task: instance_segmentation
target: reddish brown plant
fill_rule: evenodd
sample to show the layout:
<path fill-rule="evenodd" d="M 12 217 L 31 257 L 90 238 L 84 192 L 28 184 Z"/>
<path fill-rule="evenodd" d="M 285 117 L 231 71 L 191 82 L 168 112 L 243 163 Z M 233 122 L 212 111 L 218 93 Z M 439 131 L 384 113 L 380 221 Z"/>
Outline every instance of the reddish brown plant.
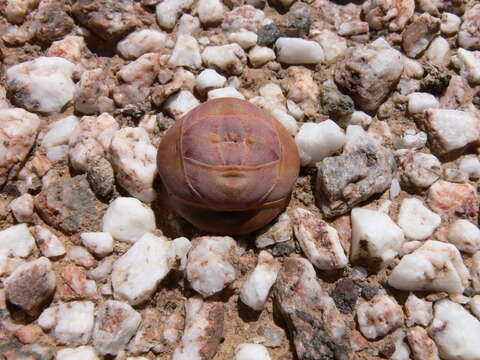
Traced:
<path fill-rule="evenodd" d="M 222 98 L 205 102 L 182 117 L 165 135 L 159 147 L 157 159 L 158 170 L 167 193 L 171 206 L 183 217 L 197 227 L 210 232 L 229 234 L 245 234 L 256 230 L 270 222 L 285 208 L 288 203 L 292 189 L 299 172 L 300 163 L 297 148 L 291 136 L 281 124 L 264 111 L 247 101 L 231 98 Z"/>

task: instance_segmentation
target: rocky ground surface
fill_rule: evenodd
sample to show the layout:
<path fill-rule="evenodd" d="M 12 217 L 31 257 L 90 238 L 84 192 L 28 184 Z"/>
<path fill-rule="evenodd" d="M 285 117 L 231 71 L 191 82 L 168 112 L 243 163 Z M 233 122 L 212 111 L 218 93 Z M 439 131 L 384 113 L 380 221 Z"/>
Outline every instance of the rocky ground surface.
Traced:
<path fill-rule="evenodd" d="M 371 0 L 360 1 L 296 0 L 5 0 L 0 3 L 0 82 L 0 358 L 48 360 L 138 359 L 207 360 L 431 359 L 480 360 L 480 231 L 478 227 L 480 160 L 480 3 L 472 0 Z M 203 101 L 221 97 L 236 97 L 249 100 L 273 115 L 294 136 L 303 165 L 287 210 L 263 230 L 236 238 L 201 233 L 171 212 L 164 200 L 156 169 L 156 150 L 166 130 L 182 115 Z"/>

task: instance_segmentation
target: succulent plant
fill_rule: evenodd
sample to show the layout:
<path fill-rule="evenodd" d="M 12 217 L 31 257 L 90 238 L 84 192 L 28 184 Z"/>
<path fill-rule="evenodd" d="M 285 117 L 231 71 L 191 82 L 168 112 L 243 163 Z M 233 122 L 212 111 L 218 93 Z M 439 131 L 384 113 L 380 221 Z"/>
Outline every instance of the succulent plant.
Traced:
<path fill-rule="evenodd" d="M 256 230 L 265 225 L 277 216 L 288 204 L 291 191 L 299 172 L 300 163 L 297 148 L 291 136 L 281 124 L 267 113 L 247 101 L 231 98 L 223 98 L 208 101 L 198 106 L 179 119 L 165 135 L 159 147 L 157 156 L 158 170 L 171 205 L 176 212 L 198 228 L 211 232 L 229 234 L 245 234 Z"/>

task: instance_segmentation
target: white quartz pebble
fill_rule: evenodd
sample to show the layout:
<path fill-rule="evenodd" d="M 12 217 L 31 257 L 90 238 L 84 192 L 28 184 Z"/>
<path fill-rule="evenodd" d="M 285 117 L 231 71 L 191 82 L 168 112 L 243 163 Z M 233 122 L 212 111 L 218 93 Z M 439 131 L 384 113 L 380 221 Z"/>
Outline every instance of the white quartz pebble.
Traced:
<path fill-rule="evenodd" d="M 85 232 L 80 234 L 80 237 L 84 246 L 85 246 L 92 252 L 97 256 L 103 257 L 113 252 L 113 239 L 110 233 L 106 232 Z"/>
<path fill-rule="evenodd" d="M 93 345 L 98 352 L 103 355 L 109 354 L 116 355 L 120 352 L 136 332 L 141 322 L 141 315 L 127 304 L 119 301 L 107 300 L 100 305 L 96 313 L 96 318 L 93 333 Z"/>
<path fill-rule="evenodd" d="M 155 190 L 153 188 L 153 183 L 157 168 L 156 161 L 157 149 L 152 145 L 147 132 L 144 128 L 138 127 L 124 127 L 115 133 L 111 143 L 112 164 L 116 174 L 116 178 L 119 184 L 133 196 L 144 202 L 150 202 L 154 200 L 156 196 Z"/>
<path fill-rule="evenodd" d="M 164 107 L 167 111 L 169 113 L 174 117 L 179 118 L 200 104 L 196 97 L 188 90 L 182 90 L 168 98 L 164 105 Z"/>
<path fill-rule="evenodd" d="M 306 257 L 320 270 L 331 270 L 343 268 L 348 264 L 348 259 L 343 249 L 336 229 L 330 226 L 317 215 L 303 208 L 295 208 L 292 212 L 292 216 L 294 227 L 295 235 Z"/>
<path fill-rule="evenodd" d="M 178 269 L 183 271 L 186 267 L 188 251 L 189 252 L 192 246 L 190 240 L 184 237 L 180 237 L 175 239 L 172 242 L 174 247 L 176 260 L 180 263 Z"/>
<path fill-rule="evenodd" d="M 43 312 L 38 320 L 40 326 L 46 329 L 53 328 L 52 334 L 59 344 L 70 346 L 86 345 L 90 340 L 94 324 L 94 304 L 89 301 L 74 301 L 72 302 L 59 304 L 47 309 Z"/>
<path fill-rule="evenodd" d="M 361 300 L 357 310 L 357 319 L 361 333 L 368 339 L 374 339 L 385 336 L 385 335 L 401 326 L 403 322 L 403 314 L 402 309 L 393 297 L 382 294 L 378 294 L 370 301 Z"/>
<path fill-rule="evenodd" d="M 146 53 L 154 52 L 158 52 L 163 49 L 167 38 L 166 34 L 160 31 L 144 29 L 143 30 L 137 31 L 130 34 L 124 39 L 117 44 L 117 49 L 121 56 L 127 59 L 135 59 Z"/>
<path fill-rule="evenodd" d="M 145 234 L 123 255 L 114 263 L 111 277 L 114 294 L 115 299 L 126 300 L 129 304 L 136 305 L 148 299 L 153 294 L 161 280 L 166 276 L 174 264 L 175 258 L 175 250 L 173 244 L 164 237 L 158 237 L 151 234 Z"/>
<path fill-rule="evenodd" d="M 75 68 L 74 64 L 62 58 L 56 57 L 39 57 L 34 60 L 18 64 L 11 67 L 6 71 L 7 77 L 7 86 L 9 90 L 17 100 L 18 105 L 30 111 L 45 113 L 59 113 L 73 98 L 75 90 L 75 85 L 72 78 Z"/>
<path fill-rule="evenodd" d="M 38 247 L 43 255 L 47 257 L 55 257 L 60 256 L 65 254 L 66 250 L 63 244 L 56 235 L 46 228 L 40 225 L 36 225 L 31 228 L 31 231 L 36 241 Z"/>
<path fill-rule="evenodd" d="M 96 263 L 94 258 L 84 247 L 80 246 L 72 246 L 72 247 L 68 249 L 68 258 L 71 260 L 76 264 L 84 267 L 87 268 L 93 267 Z"/>
<path fill-rule="evenodd" d="M 78 135 L 79 129 L 79 119 L 75 116 L 71 115 L 51 123 L 47 125 L 48 130 L 43 138 L 41 143 L 42 147 L 47 148 L 47 149 L 55 146 L 67 144 L 73 140 L 71 139 Z"/>
<path fill-rule="evenodd" d="M 325 56 L 322 47 L 317 42 L 299 38 L 281 37 L 275 42 L 275 47 L 277 50 L 277 61 L 287 64 L 316 64 L 322 62 Z"/>
<path fill-rule="evenodd" d="M 480 162 L 477 156 L 473 157 L 466 157 L 461 160 L 459 165 L 459 169 L 468 175 L 470 179 L 476 179 L 480 178 Z"/>
<path fill-rule="evenodd" d="M 204 63 L 207 67 L 218 69 L 233 75 L 240 75 L 243 71 L 246 61 L 246 56 L 244 50 L 237 44 L 227 44 L 229 45 L 215 46 L 207 46 L 202 53 L 201 56 Z"/>
<path fill-rule="evenodd" d="M 480 118 L 474 114 L 463 111 L 444 109 L 428 109 L 425 111 L 426 117 L 425 124 L 427 131 L 431 137 L 431 143 L 434 143 L 434 150 L 440 154 L 445 154 L 453 151 L 460 150 L 479 141 L 480 137 Z"/>
<path fill-rule="evenodd" d="M 413 240 L 424 240 L 430 237 L 441 222 L 441 217 L 426 207 L 421 200 L 414 198 L 407 198 L 402 201 L 399 212 L 398 219 L 398 223 L 404 232 L 405 236 Z"/>
<path fill-rule="evenodd" d="M 218 301 L 206 301 L 199 297 L 195 296 L 188 299 L 185 305 L 185 324 L 183 334 L 180 343 L 174 350 L 171 360 L 183 360 L 206 359 L 213 358 L 222 336 L 224 325 L 224 306 L 222 302 Z M 173 335 L 168 335 L 168 338 L 173 339 Z"/>
<path fill-rule="evenodd" d="M 221 88 L 226 84 L 226 78 L 218 73 L 212 69 L 204 69 L 197 77 L 195 83 L 195 88 L 200 92 L 204 92 L 212 89 Z"/>
<path fill-rule="evenodd" d="M 331 120 L 327 120 L 320 123 L 304 123 L 295 137 L 295 141 L 299 150 L 300 158 L 303 166 L 314 166 L 318 162 L 340 150 L 341 150 L 346 141 L 346 137 L 343 131 L 336 123 Z"/>
<path fill-rule="evenodd" d="M 222 290 L 236 279 L 236 271 L 233 265 L 238 248 L 234 239 L 230 237 L 206 236 L 193 239 L 192 243 L 192 247 L 188 255 L 186 271 L 187 271 L 187 277 L 193 289 L 198 292 L 204 297 L 210 296 Z"/>
<path fill-rule="evenodd" d="M 245 97 L 237 90 L 233 87 L 226 87 L 222 88 L 215 89 L 208 91 L 208 100 L 209 100 L 228 97 L 229 98 L 236 98 L 240 99 L 245 100 Z"/>
<path fill-rule="evenodd" d="M 29 256 L 33 250 L 35 246 L 35 241 L 30 232 L 26 224 L 22 224 L 11 226 L 0 232 L 0 249 L 8 252 L 12 256 L 17 257 L 21 257 L 25 258 Z"/>
<path fill-rule="evenodd" d="M 411 292 L 405 303 L 405 307 L 407 318 L 406 322 L 407 326 L 412 326 L 416 324 L 421 325 L 425 327 L 429 325 L 433 317 L 433 310 L 432 303 L 428 301 L 420 299 Z"/>
<path fill-rule="evenodd" d="M 456 34 L 459 30 L 461 22 L 461 18 L 458 16 L 454 14 L 446 12 L 441 13 L 441 21 L 440 28 L 441 32 L 445 34 L 446 35 L 451 35 Z"/>
<path fill-rule="evenodd" d="M 34 202 L 33 198 L 30 194 L 26 193 L 16 198 L 10 202 L 9 206 L 16 220 L 21 223 L 26 222 L 31 222 L 34 212 Z"/>
<path fill-rule="evenodd" d="M 271 358 L 266 347 L 262 345 L 258 344 L 241 344 L 236 347 L 235 354 L 235 360 L 271 360 Z"/>
<path fill-rule="evenodd" d="M 103 232 L 109 232 L 113 237 L 113 238 L 120 241 L 134 243 L 146 233 L 154 231 L 156 227 L 154 214 L 152 210 L 135 198 L 127 197 L 119 197 L 110 204 L 103 218 Z"/>
<path fill-rule="evenodd" d="M 473 253 L 477 252 L 480 248 L 480 229 L 475 225 L 468 221 L 463 219 L 459 219 L 454 222 L 449 228 L 447 237 L 449 242 L 456 246 L 460 251 L 468 253 Z"/>
<path fill-rule="evenodd" d="M 480 295 L 475 295 L 470 301 L 469 303 L 471 312 L 478 318 L 476 319 L 480 319 Z"/>
<path fill-rule="evenodd" d="M 460 75 L 468 80 L 471 85 L 476 85 L 480 84 L 480 51 L 471 51 L 461 48 L 459 48 L 457 52 L 457 56 L 452 58 L 453 64 L 457 66 L 460 70 Z"/>
<path fill-rule="evenodd" d="M 173 67 L 178 67 L 183 66 L 192 69 L 199 69 L 202 63 L 202 59 L 200 53 L 200 48 L 198 43 L 196 39 L 192 36 L 187 35 L 183 35 L 178 37 L 174 48 L 169 60 L 168 64 Z"/>
<path fill-rule="evenodd" d="M 397 289 L 407 291 L 443 291 L 454 294 L 462 294 L 468 283 L 469 277 L 469 273 L 463 262 L 460 252 L 451 244 L 441 242 L 433 240 L 428 240 L 425 244 L 412 253 L 404 256 L 399 263 L 393 270 L 388 279 L 389 285 Z"/>
<path fill-rule="evenodd" d="M 78 359 L 85 360 L 99 360 L 99 359 L 93 347 L 89 346 L 82 346 L 75 348 L 67 348 L 59 350 L 57 353 L 55 360 L 80 360 Z"/>
<path fill-rule="evenodd" d="M 352 245 L 350 257 L 352 261 L 359 261 L 368 263 L 375 258 L 375 262 L 379 262 L 381 267 L 388 265 L 398 254 L 404 242 L 404 235 L 402 229 L 396 225 L 388 215 L 380 212 L 361 208 L 354 208 L 351 213 L 352 231 Z"/>
<path fill-rule="evenodd" d="M 480 348 L 478 345 L 478 339 L 480 336 L 480 321 L 478 320 L 460 305 L 449 300 L 444 299 L 436 303 L 434 307 L 434 319 L 428 330 L 435 342 L 439 350 L 442 359 L 451 360 L 475 360 L 480 358 Z"/>
<path fill-rule="evenodd" d="M 280 264 L 271 254 L 266 251 L 261 251 L 258 257 L 258 263 L 253 272 L 249 274 L 240 291 L 240 298 L 242 302 L 254 310 L 259 311 L 264 308 L 271 288 L 275 281 L 280 268 Z"/>
<path fill-rule="evenodd" d="M 242 49 L 246 50 L 254 46 L 257 42 L 258 37 L 256 33 L 251 31 L 247 31 L 243 30 L 244 31 L 229 33 L 228 38 L 229 42 L 233 43 L 237 43 Z"/>
<path fill-rule="evenodd" d="M 176 23 L 178 18 L 183 11 L 186 10 L 192 6 L 194 1 L 192 0 L 166 0 L 161 2 L 156 5 L 156 12 L 157 20 L 160 26 L 165 29 L 170 30 L 174 27 Z"/>
<path fill-rule="evenodd" d="M 438 36 L 432 42 L 428 48 L 425 53 L 426 60 L 433 65 L 442 66 L 449 64 L 451 56 L 450 51 L 450 46 L 448 42 L 444 37 Z"/>
<path fill-rule="evenodd" d="M 203 24 L 210 25 L 215 24 L 221 22 L 224 16 L 225 8 L 221 0 L 199 0 L 197 4 L 197 10 L 200 21 Z"/>
<path fill-rule="evenodd" d="M 267 47 L 255 46 L 249 51 L 248 56 L 249 60 L 253 67 L 259 67 L 267 63 L 267 62 L 275 60 L 276 56 L 274 51 Z"/>
<path fill-rule="evenodd" d="M 425 109 L 432 108 L 436 108 L 440 107 L 440 103 L 432 94 L 416 92 L 408 95 L 408 109 L 409 113 L 414 114 L 422 113 Z"/>

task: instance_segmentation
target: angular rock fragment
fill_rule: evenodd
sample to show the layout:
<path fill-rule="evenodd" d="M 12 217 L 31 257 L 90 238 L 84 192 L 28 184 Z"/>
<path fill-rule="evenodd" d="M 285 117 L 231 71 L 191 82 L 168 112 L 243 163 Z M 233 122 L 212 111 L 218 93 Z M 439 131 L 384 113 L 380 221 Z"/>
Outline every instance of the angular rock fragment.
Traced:
<path fill-rule="evenodd" d="M 423 123 L 425 130 L 428 134 L 432 151 L 438 155 L 445 155 L 454 152 L 461 151 L 470 146 L 480 143 L 480 118 L 473 114 L 462 111 L 443 109 L 429 109 L 425 111 L 426 117 Z"/>
<path fill-rule="evenodd" d="M 398 223 L 404 232 L 405 236 L 413 240 L 424 240 L 430 237 L 441 222 L 441 217 L 424 206 L 421 200 L 413 198 L 403 199 L 399 212 L 398 219 Z"/>
<path fill-rule="evenodd" d="M 379 294 L 369 301 L 361 300 L 357 310 L 357 319 L 360 330 L 365 337 L 369 339 L 376 339 L 384 336 L 401 326 L 403 322 L 403 312 L 401 306 L 396 302 L 394 298 L 383 294 Z"/>
<path fill-rule="evenodd" d="M 437 346 L 442 359 L 457 360 L 465 359 L 472 360 L 476 359 L 480 357 L 480 349 L 477 345 L 476 340 L 480 334 L 480 322 L 472 315 L 460 305 L 449 300 L 445 299 L 436 303 L 434 307 L 434 319 L 428 330 L 429 335 L 433 338 Z"/>
<path fill-rule="evenodd" d="M 69 153 L 70 161 L 73 167 L 77 170 L 84 172 L 88 171 L 92 162 L 99 157 L 103 157 L 109 152 L 112 139 L 115 133 L 119 128 L 117 121 L 109 113 L 104 113 L 98 116 L 85 116 L 80 119 L 79 135 L 71 140 Z"/>
<path fill-rule="evenodd" d="M 351 213 L 352 229 L 352 245 L 350 257 L 353 262 L 358 262 L 372 269 L 378 269 L 387 266 L 398 254 L 404 241 L 404 235 L 402 229 L 395 224 L 388 215 L 380 212 L 361 208 L 354 208 Z"/>
<path fill-rule="evenodd" d="M 425 327 L 429 325 L 433 317 L 433 310 L 432 303 L 428 301 L 420 299 L 412 293 L 408 297 L 405 303 L 405 308 L 407 317 L 406 322 L 407 326 L 412 326 L 416 324 L 421 325 Z"/>
<path fill-rule="evenodd" d="M 320 270 L 331 270 L 343 268 L 347 265 L 348 260 L 343 249 L 336 229 L 330 226 L 318 216 L 307 210 L 301 208 L 297 208 L 292 211 L 295 235 L 306 257 Z"/>
<path fill-rule="evenodd" d="M 75 3 L 72 10 L 75 17 L 80 23 L 92 31 L 101 38 L 108 41 L 115 40 L 119 38 L 136 27 L 138 23 L 137 17 L 134 6 L 133 0 L 102 0 L 98 1 L 94 0 L 80 0 Z"/>
<path fill-rule="evenodd" d="M 480 250 L 480 229 L 476 226 L 467 220 L 459 219 L 450 225 L 447 236 L 448 241 L 456 246 L 460 251 L 473 254 Z"/>
<path fill-rule="evenodd" d="M 462 48 L 458 48 L 457 55 L 452 58 L 452 62 L 459 70 L 461 76 L 465 79 L 472 85 L 476 85 L 480 84 L 480 51 L 469 51 Z"/>
<path fill-rule="evenodd" d="M 25 258 L 29 256 L 35 247 L 35 241 L 30 232 L 26 224 L 20 224 L 18 225 L 10 226 L 4 230 L 0 231 L 0 250 L 15 257 L 21 257 Z"/>
<path fill-rule="evenodd" d="M 366 134 L 360 126 L 350 126 L 347 130 L 347 143 L 342 154 L 334 157 L 327 157 L 317 164 L 318 171 L 316 189 L 316 197 L 317 203 L 326 217 L 332 217 L 346 213 L 349 209 L 376 194 L 387 190 L 391 183 L 396 166 L 394 157 L 392 152 L 378 143 L 374 138 Z M 349 136 L 352 140 L 349 146 Z"/>
<path fill-rule="evenodd" d="M 74 26 L 74 21 L 67 13 L 65 4 L 61 1 L 49 1 L 47 2 L 40 2 L 38 10 L 35 14 L 31 28 L 35 35 L 35 39 L 42 44 L 49 44 L 54 41 L 62 38 L 73 30 Z"/>
<path fill-rule="evenodd" d="M 6 71 L 7 75 L 7 86 L 11 101 L 15 104 L 28 110 L 43 113 L 59 113 L 73 98 L 75 90 L 75 85 L 72 79 L 73 73 L 75 68 L 74 64 L 62 58 L 56 57 L 39 57 L 34 60 L 25 62 L 12 66 Z"/>
<path fill-rule="evenodd" d="M 94 324 L 94 304 L 89 301 L 72 301 L 74 302 L 64 303 L 50 307 L 43 311 L 38 320 L 38 324 L 45 330 L 53 329 L 52 334 L 58 343 L 62 345 L 73 346 L 83 345 L 87 344 L 90 340 Z"/>
<path fill-rule="evenodd" d="M 141 315 L 127 304 L 119 301 L 108 300 L 100 305 L 96 313 L 96 318 L 93 333 L 93 345 L 98 352 L 103 355 L 109 354 L 114 355 L 119 353 L 133 336 L 141 323 Z"/>
<path fill-rule="evenodd" d="M 151 86 L 157 77 L 160 67 L 160 55 L 156 53 L 148 53 L 143 55 L 136 60 L 127 64 L 117 72 L 117 76 L 123 83 L 113 88 L 113 98 L 119 106 L 126 106 L 126 105 L 139 103 L 145 100 L 150 95 Z"/>
<path fill-rule="evenodd" d="M 30 314 L 35 314 L 44 303 L 51 297 L 55 290 L 56 285 L 55 274 L 51 267 L 51 263 L 46 257 L 42 257 L 36 260 L 28 262 L 17 267 L 14 271 L 5 281 L 5 294 L 8 301 Z"/>
<path fill-rule="evenodd" d="M 438 214 L 461 217 L 463 218 L 468 217 L 477 217 L 479 205 L 477 189 L 470 184 L 461 184 L 449 182 L 443 180 L 439 180 L 430 187 L 427 197 L 427 203 L 431 209 L 435 211 Z"/>
<path fill-rule="evenodd" d="M 159 3 L 156 7 L 156 12 L 157 20 L 160 26 L 165 29 L 170 30 L 174 27 L 180 14 L 182 13 L 193 5 L 193 0 L 185 0 L 181 1 L 177 0 L 166 0 Z"/>
<path fill-rule="evenodd" d="M 377 41 L 368 45 L 359 45 L 353 48 L 348 49 L 345 55 L 345 59 L 337 67 L 334 76 L 335 81 L 341 90 L 351 95 L 358 107 L 362 110 L 369 113 L 374 113 L 378 108 L 386 99 L 391 90 L 395 87 L 400 78 L 404 67 L 401 54 L 392 48 L 384 41 L 381 42 Z"/>
<path fill-rule="evenodd" d="M 112 162 L 113 166 L 116 171 L 116 178 L 119 184 L 135 197 L 144 202 L 150 202 L 154 200 L 156 195 L 153 186 L 153 182 L 157 167 L 156 160 L 157 149 L 151 144 L 150 139 L 146 130 L 142 128 L 125 127 L 115 133 L 111 145 Z"/>
<path fill-rule="evenodd" d="M 251 308 L 257 311 L 261 311 L 265 306 L 270 290 L 274 283 L 277 277 L 277 275 L 280 269 L 280 263 L 271 255 L 265 251 L 259 253 L 257 267 L 249 274 L 240 291 L 240 298 L 242 302 Z"/>
<path fill-rule="evenodd" d="M 403 188 L 412 189 L 424 189 L 430 187 L 433 183 L 439 179 L 442 172 L 441 162 L 433 155 L 411 150 L 402 150 L 395 151 L 395 156 L 397 161 L 400 177 L 401 184 Z"/>
<path fill-rule="evenodd" d="M 172 356 L 172 360 L 212 359 L 215 355 L 223 335 L 224 323 L 224 306 L 222 302 L 209 301 L 205 301 L 198 297 L 194 297 L 187 300 L 185 307 L 186 311 L 185 326 L 180 345 L 175 350 Z"/>
<path fill-rule="evenodd" d="M 443 291 L 454 294 L 462 294 L 468 283 L 470 275 L 462 260 L 460 253 L 453 245 L 433 240 L 428 240 L 424 245 L 410 254 L 404 256 L 399 263 L 393 270 L 388 279 L 389 285 L 397 289 L 407 291 Z"/>
<path fill-rule="evenodd" d="M 166 34 L 160 31 L 145 29 L 131 33 L 124 39 L 117 44 L 117 49 L 121 56 L 127 59 L 135 59 L 147 53 L 158 52 L 163 49 L 167 38 Z"/>
<path fill-rule="evenodd" d="M 243 71 L 246 61 L 246 55 L 242 48 L 237 44 L 227 44 L 229 45 L 217 46 L 207 46 L 201 55 L 202 59 L 206 66 L 234 75 L 240 75 Z"/>
<path fill-rule="evenodd" d="M 64 246 L 62 242 L 58 238 L 58 237 L 45 227 L 40 225 L 36 225 L 31 228 L 32 233 L 35 238 L 37 245 L 43 255 L 47 257 L 55 257 L 59 256 L 64 255 L 66 251 Z"/>
<path fill-rule="evenodd" d="M 90 299 L 98 299 L 97 286 L 94 280 L 88 280 L 86 271 L 82 268 L 75 265 L 71 264 L 64 267 L 60 273 L 60 274 L 64 281 L 59 287 L 58 294 L 61 299 L 67 301 L 71 300 Z"/>
<path fill-rule="evenodd" d="M 147 233 L 152 233 L 156 230 L 155 216 L 152 210 L 135 198 L 123 197 L 119 197 L 110 204 L 103 218 L 103 231 L 108 232 L 112 235 L 114 239 L 125 242 L 135 242 Z"/>
<path fill-rule="evenodd" d="M 114 86 L 114 83 L 112 79 L 106 76 L 102 69 L 95 69 L 93 70 L 85 71 L 82 75 L 77 87 L 74 97 L 74 104 L 75 110 L 83 114 L 91 115 L 96 114 L 100 114 L 106 112 L 112 112 L 114 109 L 114 105 L 113 100 L 109 98 L 111 90 Z"/>
<path fill-rule="evenodd" d="M 428 335 L 426 330 L 420 326 L 416 326 L 407 330 L 407 339 L 413 354 L 413 359 L 418 360 L 440 360 L 437 347 L 432 339 Z"/>
<path fill-rule="evenodd" d="M 115 298 L 126 301 L 132 305 L 136 305 L 148 299 L 157 288 L 159 283 L 168 273 L 174 264 L 175 256 L 175 251 L 172 242 L 168 241 L 165 237 L 157 237 L 152 234 L 147 233 L 140 238 L 132 247 L 114 263 L 112 274 L 112 285 Z"/>
<path fill-rule="evenodd" d="M 87 47 L 83 37 L 79 36 L 73 36 L 71 35 L 57 41 L 54 41 L 51 45 L 47 50 L 46 55 L 50 57 L 58 57 L 63 58 L 73 63 L 77 63 L 81 58 L 83 50 Z"/>
<path fill-rule="evenodd" d="M 256 241 L 256 246 L 259 248 L 263 248 L 279 243 L 287 242 L 293 240 L 293 231 L 291 218 L 285 212 L 278 217 L 278 221 L 274 224 L 266 229 L 257 236 Z"/>
<path fill-rule="evenodd" d="M 194 290 L 198 292 L 204 297 L 210 296 L 222 290 L 236 279 L 237 274 L 234 266 L 236 255 L 238 248 L 234 239 L 230 237 L 222 237 L 204 236 L 192 240 L 192 247 L 188 255 L 186 269 L 187 279 Z"/>
<path fill-rule="evenodd" d="M 174 48 L 172 54 L 169 59 L 169 65 L 174 67 L 178 67 L 182 66 L 191 69 L 197 69 L 201 67 L 202 63 L 202 59 L 200 53 L 200 48 L 198 43 L 195 37 L 187 35 L 183 35 L 178 37 Z"/>
<path fill-rule="evenodd" d="M 314 166 L 318 162 L 342 149 L 345 142 L 345 135 L 341 128 L 331 120 L 327 120 L 320 123 L 304 123 L 295 138 L 301 160 L 302 166 Z"/>
<path fill-rule="evenodd" d="M 458 42 L 460 46 L 467 49 L 476 50 L 480 50 L 480 4 L 476 4 L 469 9 L 463 16 L 463 20 L 458 36 Z"/>
<path fill-rule="evenodd" d="M 225 7 L 221 0 L 199 0 L 197 6 L 198 15 L 199 19 L 202 24 L 210 25 L 214 25 L 222 21 L 224 18 Z"/>
<path fill-rule="evenodd" d="M 391 2 L 386 0 L 368 0 L 363 5 L 363 11 L 365 15 L 365 19 L 372 29 L 378 30 L 387 28 L 391 31 L 401 31 L 403 29 L 410 18 L 414 13 L 415 7 L 415 1 L 411 0 L 400 0 Z"/>
<path fill-rule="evenodd" d="M 300 360 L 319 359 L 348 359 L 351 355 L 348 329 L 336 307 L 332 299 L 322 290 L 313 267 L 306 259 L 298 258 L 287 258 L 278 276 L 274 289 L 275 302 L 287 324 L 289 332 L 292 336 L 297 356 Z"/>
<path fill-rule="evenodd" d="M 0 115 L 0 155 L 0 189 L 9 179 L 13 179 L 20 171 L 27 156 L 35 142 L 40 125 L 40 120 L 36 115 L 19 108 L 14 108 L 10 109 L 2 109 Z"/>
<path fill-rule="evenodd" d="M 110 233 L 102 232 L 86 232 L 79 234 L 83 244 L 94 254 L 99 257 L 103 257 L 113 252 L 114 241 Z"/>
<path fill-rule="evenodd" d="M 9 206 L 16 220 L 20 223 L 31 222 L 34 212 L 34 202 L 33 198 L 30 194 L 26 193 L 18 197 L 10 202 Z"/>
<path fill-rule="evenodd" d="M 35 200 L 35 206 L 38 213 L 47 224 L 68 234 L 85 231 L 95 231 L 99 229 L 103 212 L 103 205 L 97 201 L 95 195 L 90 189 L 89 185 L 84 176 L 77 176 L 67 180 L 60 180 L 49 185 L 42 190 Z"/>
<path fill-rule="evenodd" d="M 80 359 L 85 360 L 99 360 L 99 359 L 93 347 L 89 346 L 82 346 L 74 348 L 67 348 L 59 350 L 56 356 L 56 360 L 76 360 Z"/>
<path fill-rule="evenodd" d="M 428 14 L 423 14 L 406 27 L 406 28 L 402 35 L 402 44 L 407 56 L 414 58 L 421 54 L 428 46 L 440 28 L 440 21 L 436 18 Z"/>

